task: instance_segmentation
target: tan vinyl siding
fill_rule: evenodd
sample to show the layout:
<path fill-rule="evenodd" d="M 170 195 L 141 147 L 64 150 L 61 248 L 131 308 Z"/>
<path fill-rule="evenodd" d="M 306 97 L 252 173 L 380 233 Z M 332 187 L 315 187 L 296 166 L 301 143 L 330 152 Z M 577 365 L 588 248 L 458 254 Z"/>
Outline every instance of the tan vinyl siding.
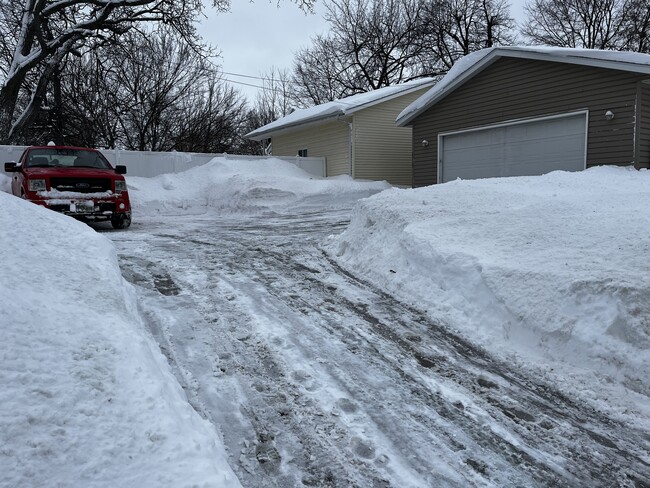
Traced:
<path fill-rule="evenodd" d="M 644 83 L 639 86 L 638 117 L 639 117 L 638 126 L 638 152 L 639 156 L 637 162 L 639 168 L 650 168 L 650 86 Z"/>
<path fill-rule="evenodd" d="M 545 116 L 587 109 L 589 113 L 587 156 L 587 167 L 602 164 L 630 164 L 634 162 L 635 105 L 637 95 L 637 84 L 642 75 L 620 71 L 561 63 L 521 59 L 501 58 L 417 118 L 413 122 L 413 150 L 414 187 L 436 183 L 437 167 L 437 133 L 492 124 L 511 120 Z M 612 121 L 607 121 L 604 114 L 609 109 L 616 115 Z M 430 143 L 426 148 L 420 144 L 424 138 Z"/>
<path fill-rule="evenodd" d="M 360 111 L 354 114 L 354 155 L 353 164 L 354 178 L 376 180 L 385 180 L 394 185 L 412 186 L 412 180 L 412 131 L 410 127 L 397 127 L 395 121 L 400 112 L 408 105 L 429 89 L 424 89 L 381 103 Z"/>
<path fill-rule="evenodd" d="M 349 126 L 344 120 L 338 120 L 323 124 L 293 131 L 289 133 L 272 136 L 272 155 L 277 156 L 296 156 L 301 149 L 307 149 L 309 157 L 326 157 L 327 176 L 333 176 L 350 173 L 349 154 Z"/>

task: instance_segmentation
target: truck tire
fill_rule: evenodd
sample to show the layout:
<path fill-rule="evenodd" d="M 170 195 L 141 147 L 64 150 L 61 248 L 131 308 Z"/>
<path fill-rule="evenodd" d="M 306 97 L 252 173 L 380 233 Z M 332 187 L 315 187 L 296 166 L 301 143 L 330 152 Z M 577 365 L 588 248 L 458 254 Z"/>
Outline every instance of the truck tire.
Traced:
<path fill-rule="evenodd" d="M 131 223 L 131 212 L 128 213 L 118 214 L 111 217 L 111 224 L 114 229 L 125 229 L 129 227 Z"/>

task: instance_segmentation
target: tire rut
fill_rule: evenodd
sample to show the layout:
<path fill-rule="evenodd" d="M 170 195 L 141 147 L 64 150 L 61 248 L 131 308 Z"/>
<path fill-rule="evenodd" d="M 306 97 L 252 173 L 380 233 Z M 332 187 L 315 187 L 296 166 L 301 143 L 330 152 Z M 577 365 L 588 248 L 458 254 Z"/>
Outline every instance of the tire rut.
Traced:
<path fill-rule="evenodd" d="M 227 422 L 211 403 L 215 391 L 237 391 L 228 408 L 240 408 L 242 426 L 223 430 L 232 463 L 244 486 L 401 487 L 400 472 L 408 472 L 420 480 L 415 486 L 649 486 L 650 468 L 645 457 L 650 443 L 647 435 L 612 420 L 524 370 L 494 358 L 485 351 L 430 319 L 424 312 L 399 301 L 341 268 L 315 247 L 317 242 L 346 223 L 318 212 L 296 218 L 275 216 L 246 224 L 218 223 L 208 231 L 155 234 L 147 258 L 157 261 L 152 267 L 141 256 L 122 255 L 125 272 L 138 285 L 174 301 L 188 296 L 202 323 L 191 335 L 204 344 L 197 347 L 211 362 L 214 373 L 210 380 L 182 381 L 198 411 L 217 424 Z M 174 343 L 173 332 L 158 328 L 158 338 L 177 375 L 193 366 Z M 253 323 L 267 316 L 279 329 L 271 333 Z M 297 370 L 290 361 L 295 356 L 308 359 L 308 370 Z M 193 251 L 166 263 L 169 253 L 187 248 Z M 328 357 L 321 357 L 320 346 L 326 341 Z M 338 390 L 334 394 L 322 389 L 320 382 Z M 435 444 L 437 458 L 428 451 Z"/>

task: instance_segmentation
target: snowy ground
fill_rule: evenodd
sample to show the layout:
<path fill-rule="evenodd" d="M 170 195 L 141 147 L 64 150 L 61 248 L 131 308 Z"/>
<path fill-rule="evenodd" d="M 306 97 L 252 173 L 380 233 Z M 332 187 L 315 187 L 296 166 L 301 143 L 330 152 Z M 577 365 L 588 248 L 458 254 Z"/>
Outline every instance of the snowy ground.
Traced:
<path fill-rule="evenodd" d="M 263 174 L 258 163 L 215 162 L 181 175 L 127 179 L 136 210 L 132 229 L 121 233 L 97 228 L 115 242 L 124 276 L 135 285 L 140 316 L 134 312 L 132 292 L 115 275 L 110 247 L 102 237 L 76 230 L 84 226 L 15 201 L 23 228 L 9 221 L 1 225 L 16 230 L 2 242 L 3 277 L 32 293 L 30 277 L 18 278 L 16 257 L 27 226 L 30 241 L 43 242 L 33 233 L 60 236 L 25 257 L 82 244 L 112 264 L 98 266 L 79 249 L 53 267 L 51 259 L 39 265 L 42 291 L 59 282 L 53 299 L 43 293 L 49 322 L 65 324 L 71 339 L 56 342 L 61 330 L 40 328 L 45 312 L 21 302 L 1 311 L 23 318 L 10 328 L 13 356 L 3 356 L 2 393 L 16 405 L 0 421 L 9 426 L 20 410 L 43 409 L 53 404 L 10 368 L 25 370 L 29 354 L 21 344 L 52 343 L 75 351 L 89 340 L 108 341 L 94 301 L 93 282 L 108 280 L 124 297 L 122 319 L 109 319 L 121 343 L 85 361 L 97 371 L 138 364 L 165 393 L 159 408 L 187 412 L 176 387 L 155 352 L 131 349 L 148 341 L 139 318 L 153 335 L 192 407 L 204 420 L 187 413 L 182 422 L 156 412 L 168 431 L 158 450 L 136 440 L 141 419 L 133 413 L 151 408 L 152 394 L 119 403 L 128 414 L 121 423 L 135 426 L 133 440 L 117 427 L 117 435 L 143 450 L 143 478 L 171 443 L 198 444 L 217 460 L 211 465 L 200 454 L 191 466 L 183 448 L 175 459 L 157 464 L 169 481 L 185 469 L 209 484 L 211 475 L 231 476 L 230 467 L 243 486 L 389 486 L 396 487 L 495 486 L 647 486 L 650 478 L 649 329 L 647 253 L 650 243 L 647 207 L 650 173 L 604 167 L 577 174 L 556 173 L 543 177 L 451 183 L 421 190 L 389 190 L 353 205 L 356 200 L 387 188 L 384 184 L 354 182 L 348 179 L 316 180 L 279 161 L 269 161 Z M 35 457 L 42 477 L 49 471 L 68 473 L 67 481 L 91 480 L 93 471 L 67 466 L 76 459 L 66 452 L 84 449 L 85 436 L 70 436 L 60 449 L 55 431 L 39 431 L 27 421 L 18 435 L 3 438 L 0 467 L 24 481 L 31 471 L 27 466 Z M 69 431 L 85 433 L 98 453 L 91 457 L 108 473 L 123 460 L 104 453 L 129 450 L 102 437 L 96 419 Z M 49 385 L 64 401 L 89 395 L 66 375 L 50 374 Z M 91 392 L 97 399 L 134 397 L 115 382 Z M 60 348 L 42 350 L 49 370 L 68 367 L 48 358 Z M 40 435 L 51 456 L 41 456 L 29 436 Z M 71 409 L 68 422 L 86 421 L 89 414 Z M 177 432 L 190 423 L 187 439 Z M 20 310 L 38 310 L 32 320 Z M 81 316 L 82 329 L 68 317 Z M 138 338 L 124 346 L 124 335 Z M 96 401 L 89 411 L 104 411 Z M 94 485 L 107 485 L 99 475 Z"/>

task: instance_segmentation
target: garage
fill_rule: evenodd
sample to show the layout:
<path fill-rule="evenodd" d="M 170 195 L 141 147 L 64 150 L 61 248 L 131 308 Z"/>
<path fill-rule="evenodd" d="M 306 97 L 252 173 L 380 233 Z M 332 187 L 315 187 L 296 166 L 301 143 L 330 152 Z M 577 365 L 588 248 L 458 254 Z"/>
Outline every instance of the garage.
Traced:
<path fill-rule="evenodd" d="M 413 187 L 421 187 L 461 178 L 468 179 L 543 174 L 555 170 L 579 170 L 602 165 L 633 166 L 638 169 L 650 168 L 650 54 L 529 46 L 498 46 L 474 52 L 460 59 L 438 83 L 402 111 L 395 122 L 401 127 L 412 127 L 412 161 Z"/>
<path fill-rule="evenodd" d="M 586 151 L 587 111 L 582 111 L 550 117 L 509 122 L 473 129 L 439 134 L 439 147 L 438 182 L 448 182 L 458 178 L 469 179 L 496 177 L 541 175 L 556 170 L 577 171 L 584 170 L 586 166 Z"/>

